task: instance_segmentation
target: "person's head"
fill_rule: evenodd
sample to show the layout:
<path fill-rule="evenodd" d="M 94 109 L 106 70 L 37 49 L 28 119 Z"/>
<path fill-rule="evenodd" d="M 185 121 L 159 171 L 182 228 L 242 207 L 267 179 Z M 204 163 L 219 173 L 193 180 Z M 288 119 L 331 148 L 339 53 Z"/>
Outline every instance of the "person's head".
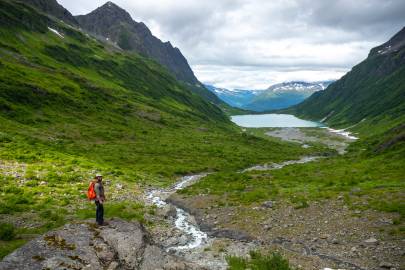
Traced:
<path fill-rule="evenodd" d="M 101 174 L 97 174 L 95 177 L 95 179 L 99 182 L 103 181 L 102 180 L 102 175 Z"/>

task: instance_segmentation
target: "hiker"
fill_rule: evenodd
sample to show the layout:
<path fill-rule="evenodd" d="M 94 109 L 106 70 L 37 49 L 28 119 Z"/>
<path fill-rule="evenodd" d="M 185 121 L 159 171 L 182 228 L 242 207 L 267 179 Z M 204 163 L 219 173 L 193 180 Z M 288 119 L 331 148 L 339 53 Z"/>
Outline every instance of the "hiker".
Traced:
<path fill-rule="evenodd" d="M 103 205 L 105 201 L 104 188 L 102 182 L 102 175 L 98 174 L 97 174 L 95 178 L 96 182 L 94 186 L 94 190 L 96 194 L 95 203 L 97 207 L 96 208 L 96 221 L 98 225 L 105 225 L 103 215 L 104 217 L 104 209 Z"/>

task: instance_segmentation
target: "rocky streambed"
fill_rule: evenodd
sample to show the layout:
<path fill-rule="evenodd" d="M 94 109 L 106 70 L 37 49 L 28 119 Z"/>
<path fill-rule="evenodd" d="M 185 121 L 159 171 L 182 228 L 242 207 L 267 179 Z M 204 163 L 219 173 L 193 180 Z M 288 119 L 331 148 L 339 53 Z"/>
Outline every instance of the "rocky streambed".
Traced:
<path fill-rule="evenodd" d="M 191 214 L 187 212 L 183 209 L 175 206 L 166 201 L 170 195 L 199 180 L 208 174 L 196 174 L 198 175 L 185 176 L 180 179 L 172 188 L 166 189 L 159 189 L 148 191 L 146 197 L 146 201 L 160 208 L 168 208 L 169 211 L 175 211 L 171 216 L 175 217 L 174 224 L 176 228 L 182 232 L 187 240 L 184 244 L 168 246 L 167 250 L 177 251 L 181 250 L 192 249 L 200 246 L 207 243 L 208 239 L 208 234 L 199 229 L 199 228 Z"/>
<path fill-rule="evenodd" d="M 178 191 L 198 181 L 207 175 L 207 173 L 185 176 L 179 179 L 177 183 L 171 187 L 166 189 L 157 189 L 148 191 L 145 196 L 146 202 L 154 205 L 159 208 L 165 217 L 170 217 L 168 222 L 170 226 L 174 227 L 169 235 L 161 239 L 161 243 L 166 251 L 188 261 L 196 262 L 199 267 L 203 267 L 207 269 L 227 269 L 225 254 L 219 255 L 215 248 L 216 245 L 221 245 L 221 242 L 226 241 L 229 249 L 233 251 L 232 254 L 241 256 L 246 255 L 257 246 L 254 242 L 246 243 L 254 239 L 243 232 L 231 231 L 220 231 L 216 230 L 210 225 L 203 222 L 200 216 L 193 212 L 193 210 L 171 197 Z"/>
<path fill-rule="evenodd" d="M 177 229 L 176 240 L 167 241 L 166 250 L 188 261 L 198 262 L 199 266 L 206 267 L 209 269 L 226 269 L 227 265 L 225 255 L 220 256 L 211 250 L 215 242 L 226 242 L 227 250 L 230 255 L 246 256 L 249 252 L 262 246 L 261 240 L 241 230 L 225 228 L 218 228 L 213 224 L 205 221 L 204 216 L 194 208 L 190 207 L 185 201 L 179 199 L 175 195 L 176 191 L 180 190 L 200 180 L 208 174 L 205 173 L 181 177 L 174 186 L 166 189 L 156 189 L 148 191 L 145 196 L 146 202 L 162 209 L 163 215 L 171 217 L 169 223 Z M 280 169 L 286 166 L 294 164 L 300 164 L 314 161 L 321 157 L 315 156 L 307 156 L 297 160 L 292 160 L 277 164 L 275 163 L 253 166 L 241 171 L 242 172 L 254 170 L 271 170 Z"/>

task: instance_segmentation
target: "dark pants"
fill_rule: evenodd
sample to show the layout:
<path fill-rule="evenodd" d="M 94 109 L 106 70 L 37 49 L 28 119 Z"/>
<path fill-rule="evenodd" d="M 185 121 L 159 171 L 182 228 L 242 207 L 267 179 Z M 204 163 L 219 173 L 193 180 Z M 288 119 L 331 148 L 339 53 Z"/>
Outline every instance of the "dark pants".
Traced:
<path fill-rule="evenodd" d="M 103 203 L 102 205 L 99 201 L 95 201 L 96 207 L 97 205 L 96 212 L 96 222 L 100 225 L 102 225 L 104 221 L 103 220 L 104 212 Z"/>

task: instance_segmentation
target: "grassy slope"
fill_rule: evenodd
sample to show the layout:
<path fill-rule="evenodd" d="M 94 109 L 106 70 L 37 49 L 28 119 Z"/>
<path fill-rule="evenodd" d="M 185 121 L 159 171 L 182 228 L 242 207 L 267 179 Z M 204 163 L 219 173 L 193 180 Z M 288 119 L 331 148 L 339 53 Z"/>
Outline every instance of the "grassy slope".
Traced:
<path fill-rule="evenodd" d="M 200 171 L 235 170 L 257 163 L 290 159 L 309 152 L 295 145 L 271 141 L 241 133 L 228 119 L 218 107 L 206 101 L 182 84 L 178 83 L 164 68 L 152 61 L 136 55 L 120 52 L 101 43 L 58 21 L 54 21 L 20 2 L 7 0 L 0 2 L 0 178 L 0 216 L 3 221 L 21 225 L 16 229 L 19 236 L 42 232 L 76 218 L 93 217 L 92 205 L 86 203 L 84 194 L 89 180 L 96 171 L 103 173 L 108 181 L 107 190 L 110 202 L 106 215 L 142 220 L 144 213 L 154 211 L 133 201 L 142 193 L 142 185 L 168 185 L 179 175 Z M 25 241 L 19 239 L 0 243 L 0 258 Z M 63 38 L 48 30 L 48 26 L 58 30 Z M 117 183 L 124 184 L 124 189 L 115 188 Z"/>

